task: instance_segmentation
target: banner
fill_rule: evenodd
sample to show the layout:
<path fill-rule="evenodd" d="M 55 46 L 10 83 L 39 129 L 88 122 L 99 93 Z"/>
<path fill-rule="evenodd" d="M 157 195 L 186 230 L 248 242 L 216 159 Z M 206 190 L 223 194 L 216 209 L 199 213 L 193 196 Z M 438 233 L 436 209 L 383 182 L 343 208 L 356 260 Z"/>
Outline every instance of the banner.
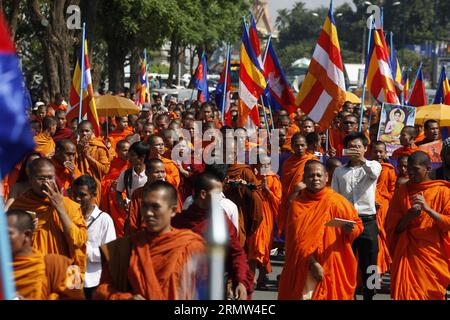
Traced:
<path fill-rule="evenodd" d="M 386 143 L 388 156 L 391 156 L 393 152 L 397 149 L 401 147 L 400 142 L 400 133 L 402 129 L 406 126 L 414 126 L 416 113 L 416 108 L 407 106 L 396 105 L 388 104 L 383 104 L 381 112 L 380 122 L 378 134 L 377 139 Z"/>
<path fill-rule="evenodd" d="M 428 152 L 430 156 L 433 163 L 441 163 L 442 161 L 440 154 L 442 149 L 442 144 L 443 144 L 442 140 L 438 140 L 430 143 L 424 144 L 419 146 L 419 148 Z"/>

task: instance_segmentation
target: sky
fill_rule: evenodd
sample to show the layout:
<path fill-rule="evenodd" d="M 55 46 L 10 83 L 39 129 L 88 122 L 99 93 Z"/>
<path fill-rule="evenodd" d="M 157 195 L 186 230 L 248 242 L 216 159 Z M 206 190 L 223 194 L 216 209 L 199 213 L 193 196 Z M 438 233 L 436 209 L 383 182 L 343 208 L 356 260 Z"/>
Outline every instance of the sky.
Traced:
<path fill-rule="evenodd" d="M 305 3 L 307 8 L 312 9 L 322 6 L 328 7 L 331 0 L 269 0 L 269 11 L 272 18 L 272 21 L 274 25 L 277 15 L 277 10 L 286 8 L 290 9 L 295 3 L 300 1 Z M 352 0 L 334 0 L 334 8 L 344 3 L 352 3 Z"/>

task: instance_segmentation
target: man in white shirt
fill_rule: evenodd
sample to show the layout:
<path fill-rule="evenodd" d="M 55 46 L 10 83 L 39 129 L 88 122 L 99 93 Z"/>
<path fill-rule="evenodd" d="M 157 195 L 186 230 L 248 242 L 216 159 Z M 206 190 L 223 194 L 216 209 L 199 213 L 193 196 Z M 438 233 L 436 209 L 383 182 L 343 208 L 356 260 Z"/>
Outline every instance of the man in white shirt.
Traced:
<path fill-rule="evenodd" d="M 100 246 L 116 239 L 114 224 L 112 219 L 109 214 L 101 211 L 95 204 L 97 185 L 96 181 L 90 175 L 83 175 L 74 181 L 73 190 L 73 200 L 80 204 L 83 215 L 86 221 L 88 235 L 86 257 L 86 269 L 84 285 L 84 290 L 86 299 L 90 300 L 94 291 L 99 284 L 102 270 Z"/>
<path fill-rule="evenodd" d="M 376 161 L 365 160 L 364 155 L 367 151 L 368 140 L 364 134 L 360 132 L 353 132 L 344 137 L 344 143 L 345 149 L 344 156 L 350 157 L 350 161 L 344 166 L 335 169 L 332 180 L 332 188 L 343 196 L 354 205 L 363 223 L 364 229 L 363 233 L 353 242 L 353 249 L 358 258 L 358 264 L 362 275 L 363 285 L 363 294 L 364 300 L 372 300 L 375 290 L 373 286 L 367 285 L 374 281 L 368 281 L 370 276 L 377 272 L 378 240 L 378 230 L 376 218 L 375 195 L 377 181 L 382 169 L 380 164 Z"/>
<path fill-rule="evenodd" d="M 144 142 L 134 142 L 131 146 L 128 152 L 128 159 L 132 167 L 121 172 L 119 176 L 117 185 L 116 190 L 116 200 L 119 205 L 120 206 L 128 212 L 128 205 L 131 199 L 133 192 L 137 189 L 144 186 L 147 181 L 147 176 L 145 173 L 145 161 L 148 155 L 150 148 L 148 144 Z M 123 191 L 126 191 L 126 199 L 124 200 L 122 195 Z"/>

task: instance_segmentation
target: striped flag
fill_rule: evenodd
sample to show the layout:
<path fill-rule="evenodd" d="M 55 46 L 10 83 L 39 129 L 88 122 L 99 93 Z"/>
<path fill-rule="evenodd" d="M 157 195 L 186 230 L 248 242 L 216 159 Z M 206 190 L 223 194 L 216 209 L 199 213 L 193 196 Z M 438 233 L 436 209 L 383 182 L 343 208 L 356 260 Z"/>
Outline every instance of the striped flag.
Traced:
<path fill-rule="evenodd" d="M 204 102 L 208 102 L 209 100 L 209 95 L 207 77 L 207 66 L 205 53 L 203 51 L 203 53 L 195 74 L 195 87 L 198 91 L 198 101 L 202 103 Z"/>
<path fill-rule="evenodd" d="M 436 93 L 434 101 L 434 104 L 443 104 L 450 105 L 450 86 L 449 81 L 446 75 L 446 73 L 445 66 L 442 66 L 441 73 Z"/>
<path fill-rule="evenodd" d="M 427 98 L 426 94 L 423 80 L 422 65 L 421 65 L 418 71 L 417 77 L 413 88 L 411 94 L 410 98 L 408 102 L 408 105 L 418 107 L 422 106 L 427 105 Z"/>
<path fill-rule="evenodd" d="M 333 14 L 332 0 L 330 8 L 314 51 L 312 59 L 310 63 L 306 77 L 296 98 L 296 105 L 300 107 L 314 121 L 319 124 L 321 130 L 327 129 L 335 116 L 345 101 L 346 90 L 339 42 Z"/>
<path fill-rule="evenodd" d="M 380 103 L 386 103 L 399 104 L 399 100 L 397 94 L 392 71 L 390 65 L 388 48 L 386 44 L 384 33 L 381 26 L 374 25 L 371 38 L 369 52 L 366 63 L 365 74 L 366 85 L 373 97 Z"/>
<path fill-rule="evenodd" d="M 145 57 L 142 61 L 141 66 L 140 74 L 139 93 L 139 103 L 141 106 L 146 102 L 147 96 L 147 62 Z"/>
<path fill-rule="evenodd" d="M 100 136 L 101 132 L 97 113 L 96 109 L 91 75 L 88 54 L 87 40 L 85 40 L 84 53 L 84 70 L 83 74 L 84 78 L 83 83 L 84 84 L 82 92 L 82 111 L 81 115 L 83 119 L 86 117 L 93 125 L 95 135 Z M 80 94 L 81 78 L 82 74 L 80 66 L 80 58 L 77 62 L 73 77 L 71 89 L 70 91 L 69 108 L 67 112 L 67 119 L 69 123 L 73 118 L 78 118 L 79 114 Z"/>
<path fill-rule="evenodd" d="M 406 105 L 408 101 L 409 97 L 409 89 L 410 91 L 409 84 L 409 73 L 410 69 L 408 68 L 405 72 L 402 79 L 403 91 L 403 100 L 402 104 Z"/>
<path fill-rule="evenodd" d="M 258 100 L 264 92 L 266 85 L 266 80 L 261 66 L 250 41 L 246 26 L 244 26 L 241 48 L 240 60 L 239 83 L 239 112 L 238 125 L 252 131 L 256 130 L 260 126 L 258 107 Z"/>
<path fill-rule="evenodd" d="M 257 30 L 256 23 L 252 15 L 251 18 L 251 22 L 249 30 L 249 36 L 251 45 L 254 51 L 259 63 L 260 67 L 263 69 L 264 66 L 262 61 L 261 52 L 261 48 Z"/>
<path fill-rule="evenodd" d="M 403 90 L 402 76 L 401 69 L 398 59 L 397 54 L 397 52 L 394 47 L 393 40 L 393 34 L 391 31 L 390 36 L 390 44 L 388 48 L 388 50 L 390 57 L 389 61 L 392 72 L 392 76 L 397 92 L 397 97 L 398 95 L 399 97 Z"/>

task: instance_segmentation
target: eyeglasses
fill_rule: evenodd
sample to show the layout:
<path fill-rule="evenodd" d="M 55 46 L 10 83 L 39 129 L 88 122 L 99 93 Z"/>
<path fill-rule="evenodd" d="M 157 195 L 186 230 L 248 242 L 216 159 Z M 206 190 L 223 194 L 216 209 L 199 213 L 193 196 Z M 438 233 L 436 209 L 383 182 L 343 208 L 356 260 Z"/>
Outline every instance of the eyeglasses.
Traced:
<path fill-rule="evenodd" d="M 344 122 L 345 125 L 356 125 L 356 122 L 352 122 L 346 121 L 348 122 Z"/>

